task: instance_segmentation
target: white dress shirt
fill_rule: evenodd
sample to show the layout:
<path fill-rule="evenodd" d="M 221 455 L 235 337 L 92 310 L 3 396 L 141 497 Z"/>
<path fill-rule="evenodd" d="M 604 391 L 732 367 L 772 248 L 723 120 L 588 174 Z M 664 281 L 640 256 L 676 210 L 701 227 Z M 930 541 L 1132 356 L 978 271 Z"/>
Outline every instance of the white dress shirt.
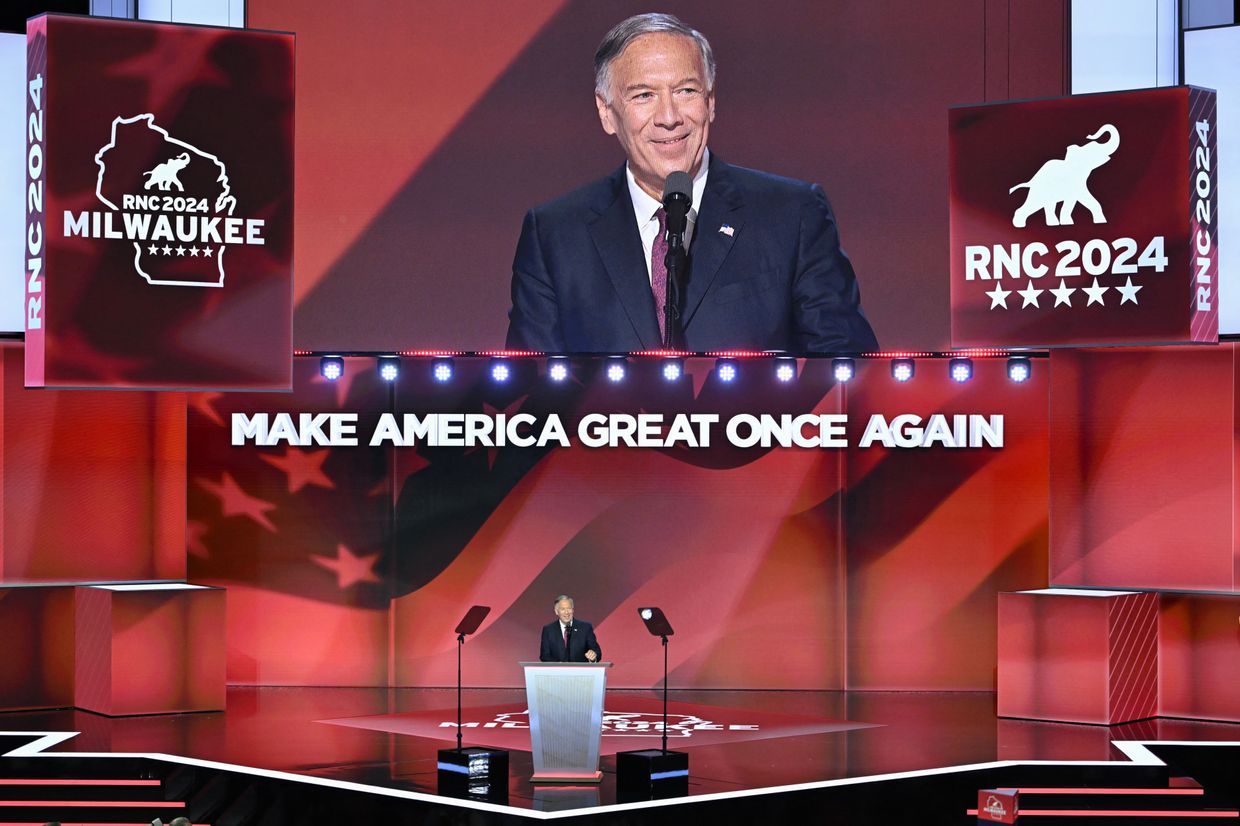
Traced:
<path fill-rule="evenodd" d="M 644 191 L 637 183 L 630 167 L 626 163 L 626 177 L 643 246 L 648 278 L 652 283 L 651 261 L 653 245 L 658 232 L 659 223 L 656 212 L 663 206 L 661 202 Z M 699 206 L 702 199 L 707 178 L 710 157 L 708 148 L 703 154 L 701 166 L 693 181 L 692 192 L 692 204 L 688 214 L 684 243 L 687 251 L 692 240 Z"/>

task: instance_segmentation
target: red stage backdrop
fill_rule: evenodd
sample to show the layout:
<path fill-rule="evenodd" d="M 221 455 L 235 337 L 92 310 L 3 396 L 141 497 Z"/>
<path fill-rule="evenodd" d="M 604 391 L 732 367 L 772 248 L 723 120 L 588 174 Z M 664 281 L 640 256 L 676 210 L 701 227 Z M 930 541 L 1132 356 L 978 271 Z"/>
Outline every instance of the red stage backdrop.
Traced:
<path fill-rule="evenodd" d="M 656 359 L 631 360 L 624 384 L 607 381 L 601 361 L 574 362 L 574 380 L 560 386 L 546 380 L 542 359 L 513 359 L 513 377 L 502 385 L 489 379 L 487 359 L 456 359 L 456 376 L 446 385 L 432 381 L 428 359 L 407 359 L 395 388 L 379 381 L 371 359 L 347 359 L 344 378 L 334 384 L 317 377 L 318 359 L 300 359 L 293 396 L 217 394 L 193 397 L 189 431 L 189 572 L 191 579 L 229 589 L 229 682 L 260 684 L 447 685 L 456 680 L 454 625 L 473 602 L 495 609 L 466 649 L 467 684 L 519 686 L 518 661 L 536 657 L 538 628 L 552 619 L 551 601 L 558 592 L 574 594 L 581 618 L 595 622 L 614 686 L 649 687 L 661 679 L 661 649 L 636 617 L 638 604 L 661 604 L 678 630 L 670 648 L 673 684 L 681 687 L 979 689 L 993 688 L 995 592 L 1045 585 L 1046 372 L 1039 363 L 1027 385 L 1008 382 L 1002 360 L 977 359 L 977 378 L 965 386 L 949 381 L 945 361 L 923 360 L 912 383 L 894 384 L 886 361 L 862 362 L 854 385 L 836 385 L 827 362 L 805 362 L 795 383 L 776 383 L 769 359 L 740 360 L 735 384 L 719 382 L 710 359 L 691 359 L 681 382 L 664 383 Z M 871 414 L 1004 414 L 1003 448 L 737 448 L 718 438 L 708 448 L 562 447 L 366 447 L 381 412 L 559 415 L 567 422 L 590 412 L 703 413 L 848 413 L 853 446 Z M 357 447 L 233 447 L 230 413 L 358 412 Z"/>
<path fill-rule="evenodd" d="M 27 391 L 23 386 L 23 357 L 21 344 L 0 342 L 0 584 L 119 580 L 184 579 L 186 457 L 185 395 L 180 393 L 128 392 Z"/>
<path fill-rule="evenodd" d="M 31 19 L 28 31 L 28 199 L 26 327 L 26 385 L 42 387 L 86 387 L 287 389 L 290 385 L 293 228 L 293 36 L 285 34 L 52 15 Z"/>
<path fill-rule="evenodd" d="M 512 258 L 524 211 L 612 171 L 624 160 L 620 147 L 600 129 L 593 101 L 592 54 L 608 29 L 627 16 L 652 10 L 647 3 L 555 0 L 479 5 L 439 0 L 406 3 L 366 0 L 338 5 L 291 0 L 248 0 L 249 25 L 298 33 L 296 344 L 305 349 L 449 348 L 480 350 L 501 346 L 506 328 Z M 950 105 L 1065 94 L 1067 3 L 1063 0 L 842 3 L 796 0 L 765 5 L 673 0 L 658 5 L 708 35 L 718 59 L 718 115 L 710 133 L 711 148 L 728 162 L 822 183 L 838 215 L 843 245 L 857 266 L 866 312 L 884 346 L 941 349 L 948 343 L 947 148 L 943 114 Z"/>
<path fill-rule="evenodd" d="M 1240 561 L 1236 541 L 1237 490 L 1234 473 L 1236 461 L 1236 343 L 1209 349 L 1149 348 L 1145 349 L 1054 351 L 1050 400 L 1052 412 L 1050 578 L 1054 585 L 1240 592 Z"/>

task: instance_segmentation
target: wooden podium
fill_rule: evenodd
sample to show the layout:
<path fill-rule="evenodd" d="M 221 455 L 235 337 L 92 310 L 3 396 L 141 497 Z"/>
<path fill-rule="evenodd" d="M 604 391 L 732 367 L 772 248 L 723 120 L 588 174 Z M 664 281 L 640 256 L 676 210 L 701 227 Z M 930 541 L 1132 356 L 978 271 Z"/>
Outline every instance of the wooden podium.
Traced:
<path fill-rule="evenodd" d="M 523 662 L 525 676 L 534 771 L 531 783 L 600 783 L 599 757 L 606 677 L 610 662 L 592 663 L 563 663 Z"/>

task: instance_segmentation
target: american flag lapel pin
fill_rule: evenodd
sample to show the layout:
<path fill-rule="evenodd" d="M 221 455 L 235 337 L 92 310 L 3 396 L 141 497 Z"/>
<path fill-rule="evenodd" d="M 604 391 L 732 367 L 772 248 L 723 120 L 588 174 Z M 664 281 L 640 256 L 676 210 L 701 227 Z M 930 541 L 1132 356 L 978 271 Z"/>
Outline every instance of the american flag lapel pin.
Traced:
<path fill-rule="evenodd" d="M 735 231 L 733 227 L 729 224 L 725 224 L 720 227 L 719 232 L 724 234 L 729 237 L 733 237 Z"/>

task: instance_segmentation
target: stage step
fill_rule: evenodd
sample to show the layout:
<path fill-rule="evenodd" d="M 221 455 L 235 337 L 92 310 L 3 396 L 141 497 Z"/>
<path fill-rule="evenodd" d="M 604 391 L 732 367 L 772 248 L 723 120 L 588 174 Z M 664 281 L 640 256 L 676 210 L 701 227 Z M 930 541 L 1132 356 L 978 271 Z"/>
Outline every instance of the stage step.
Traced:
<path fill-rule="evenodd" d="M 67 826 L 74 824 L 94 826 L 119 826 L 123 824 L 150 825 L 154 819 L 160 818 L 166 823 L 187 813 L 185 801 L 165 799 L 166 790 L 163 780 L 150 777 L 26 777 L 9 775 L 0 778 L 0 826 L 16 826 L 29 823 L 38 826 L 55 821 Z"/>
<path fill-rule="evenodd" d="M 1097 823 L 1138 823 L 1179 824 L 1210 822 L 1240 822 L 1240 811 L 1233 807 L 1211 800 L 1200 784 L 1190 778 L 1171 778 L 1166 787 L 1044 787 L 1040 786 L 1016 787 L 1019 796 L 1018 821 L 1050 825 Z M 965 813 L 978 818 L 978 809 L 972 808 Z M 978 823 L 992 822 L 979 817 Z"/>

